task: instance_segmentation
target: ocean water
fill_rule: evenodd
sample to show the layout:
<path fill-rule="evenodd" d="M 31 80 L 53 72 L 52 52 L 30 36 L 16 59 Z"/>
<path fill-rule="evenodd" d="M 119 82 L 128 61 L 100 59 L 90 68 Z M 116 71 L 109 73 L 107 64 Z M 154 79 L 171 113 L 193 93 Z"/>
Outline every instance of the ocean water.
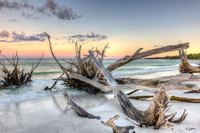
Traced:
<path fill-rule="evenodd" d="M 44 132 L 48 130 L 47 128 L 51 128 L 49 132 L 56 132 L 64 128 L 59 124 L 64 124 L 64 127 L 67 125 L 67 130 L 74 130 L 78 126 L 77 123 L 81 120 L 86 120 L 76 116 L 76 114 L 70 108 L 67 104 L 67 100 L 64 98 L 63 94 L 66 90 L 71 97 L 72 97 L 75 102 L 86 110 L 94 109 L 100 107 L 100 108 L 106 104 L 108 99 L 113 96 L 112 92 L 108 93 L 100 93 L 96 95 L 90 95 L 83 91 L 76 89 L 71 89 L 65 86 L 62 81 L 59 81 L 56 86 L 52 91 L 47 91 L 43 90 L 46 86 L 50 86 L 54 83 L 54 79 L 58 77 L 62 72 L 58 66 L 53 59 L 44 59 L 39 66 L 35 71 L 32 78 L 32 82 L 17 88 L 16 87 L 12 87 L 5 89 L 0 89 L 0 133 L 12 133 L 43 132 L 44 129 L 47 129 Z M 116 77 L 148 78 L 154 78 L 158 77 L 171 75 L 178 74 L 178 67 L 180 63 L 180 60 L 154 60 L 140 59 L 132 62 L 113 71 L 112 74 Z M 22 59 L 19 63 L 21 68 L 25 68 L 26 72 L 30 71 L 33 62 L 38 62 L 38 59 Z M 107 66 L 117 60 L 113 59 L 107 59 L 103 62 L 105 66 Z M 100 113 L 106 114 L 110 117 L 109 113 L 115 116 L 115 112 L 110 112 L 106 112 L 106 109 L 102 109 Z M 110 105 L 108 107 L 120 109 L 119 105 L 108 104 Z M 67 68 L 67 64 L 64 61 L 60 60 L 63 65 Z M 197 65 L 194 63 L 198 61 L 189 61 L 193 65 Z M 7 66 L 10 70 L 12 66 L 6 63 Z M 2 77 L 4 73 L 0 72 L 0 77 Z M 53 125 L 48 127 L 48 126 L 48 125 L 53 123 Z M 64 121 L 64 123 L 60 123 L 60 121 Z M 67 124 L 72 124 L 70 126 Z M 84 125 L 83 123 L 80 125 Z M 60 125 L 60 129 L 58 128 Z"/>
<path fill-rule="evenodd" d="M 88 95 L 86 92 L 74 89 L 71 89 L 65 86 L 62 81 L 59 81 L 54 90 L 50 92 L 51 91 L 46 91 L 42 90 L 47 86 L 51 86 L 54 82 L 53 78 L 54 79 L 58 77 L 62 72 L 59 67 L 53 59 L 44 59 L 39 66 L 35 71 L 32 78 L 34 80 L 26 85 L 21 86 L 17 88 L 16 87 L 12 87 L 5 89 L 0 90 L 0 106 L 6 106 L 22 102 L 29 100 L 37 100 L 43 98 L 49 98 L 56 97 L 62 99 L 63 97 L 63 92 L 66 91 L 73 97 L 75 97 L 76 101 L 83 106 L 92 107 L 98 103 L 100 104 L 107 99 L 101 93 L 96 96 Z M 129 63 L 117 69 L 112 72 L 113 76 L 118 77 L 122 77 L 143 78 L 153 78 L 177 74 L 179 73 L 178 68 L 181 60 L 160 60 L 144 59 L 140 59 L 142 60 L 137 60 Z M 26 71 L 30 71 L 33 62 L 38 62 L 38 59 L 22 59 L 19 63 L 21 68 L 25 68 Z M 115 59 L 107 59 L 103 61 L 105 67 L 117 60 Z M 192 60 L 189 62 L 193 65 L 196 65 L 197 60 Z M 62 60 L 60 60 L 65 67 L 69 66 Z M 10 70 L 11 67 L 13 67 L 7 63 L 6 64 Z M 4 73 L 0 72 L 0 76 L 2 77 Z M 84 104 L 84 100 L 86 100 L 88 104 Z"/>

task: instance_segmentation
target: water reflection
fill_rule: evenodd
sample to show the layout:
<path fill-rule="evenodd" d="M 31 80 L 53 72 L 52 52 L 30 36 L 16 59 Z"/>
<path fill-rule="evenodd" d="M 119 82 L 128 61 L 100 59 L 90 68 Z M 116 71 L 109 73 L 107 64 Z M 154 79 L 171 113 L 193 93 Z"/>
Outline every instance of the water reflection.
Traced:
<path fill-rule="evenodd" d="M 41 97 L 37 99 L 32 99 L 21 101 L 11 102 L 7 102 L 7 104 L 1 104 L 0 102 L 0 133 L 21 132 L 24 128 L 24 131 L 28 127 L 36 127 L 39 125 L 45 125 L 55 120 L 56 119 L 67 119 L 62 116 L 64 115 L 65 117 L 68 111 L 74 112 L 68 104 L 62 93 L 50 92 L 43 91 L 45 92 L 43 93 L 47 93 L 51 94 L 45 97 Z M 90 95 L 83 91 L 71 90 L 67 90 L 69 95 L 72 97 L 75 102 L 85 109 L 89 109 L 98 106 L 102 105 L 108 99 L 104 96 L 103 92 L 102 94 L 94 95 Z M 13 93 L 21 93 L 16 90 L 17 91 Z"/>

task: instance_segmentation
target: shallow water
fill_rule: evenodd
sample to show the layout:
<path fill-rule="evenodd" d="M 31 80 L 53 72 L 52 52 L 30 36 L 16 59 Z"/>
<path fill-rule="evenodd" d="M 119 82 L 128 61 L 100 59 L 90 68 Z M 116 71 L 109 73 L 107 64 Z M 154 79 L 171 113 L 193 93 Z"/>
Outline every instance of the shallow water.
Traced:
<path fill-rule="evenodd" d="M 60 68 L 58 66 L 53 59 L 44 59 L 39 66 L 35 71 L 33 75 L 33 81 L 29 83 L 18 88 L 12 87 L 0 91 L 0 106 L 3 106 L 8 105 L 14 103 L 19 103 L 28 100 L 32 100 L 40 98 L 49 97 L 56 95 L 58 97 L 63 97 L 63 93 L 66 89 L 68 91 L 70 95 L 75 96 L 77 96 L 76 99 L 81 99 L 78 101 L 84 101 L 84 100 L 80 98 L 82 97 L 86 100 L 87 99 L 91 99 L 90 102 L 93 99 L 99 99 L 95 96 L 89 95 L 83 91 L 78 90 L 74 89 L 70 89 L 64 85 L 63 85 L 61 81 L 56 85 L 56 89 L 51 92 L 42 90 L 47 86 L 51 86 L 54 82 L 53 79 L 58 77 L 62 72 Z M 178 67 L 180 63 L 180 60 L 154 60 L 140 59 L 142 60 L 138 60 L 128 63 L 128 64 L 117 69 L 112 72 L 112 74 L 116 77 L 123 77 L 144 78 L 154 78 L 158 77 L 163 76 L 178 74 Z M 33 62 L 38 62 L 38 59 L 22 59 L 19 63 L 21 68 L 25 68 L 26 72 L 30 70 Z M 113 59 L 107 59 L 103 62 L 105 66 L 107 66 L 117 60 Z M 60 60 L 63 65 L 67 67 L 68 65 L 62 60 Z M 193 65 L 195 65 L 196 60 L 193 60 L 189 62 Z M 8 68 L 9 68 L 13 67 L 11 65 L 7 64 Z M 4 76 L 2 72 L 0 72 L 0 76 Z M 99 94 L 99 98 L 101 98 L 103 94 Z M 94 101 L 93 103 L 95 105 L 90 105 L 91 107 L 96 105 Z M 104 100 L 99 100 L 99 102 L 102 102 L 106 100 Z M 80 95 L 84 95 L 84 96 L 80 96 Z M 88 105 L 84 105 L 82 106 L 86 106 Z M 87 98 L 85 98 L 86 95 Z"/>

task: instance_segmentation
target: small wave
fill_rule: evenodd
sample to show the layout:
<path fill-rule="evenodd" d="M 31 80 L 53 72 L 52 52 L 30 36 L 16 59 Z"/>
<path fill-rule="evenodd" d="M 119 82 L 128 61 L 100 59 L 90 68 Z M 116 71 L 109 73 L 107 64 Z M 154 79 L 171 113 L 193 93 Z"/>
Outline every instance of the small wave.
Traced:
<path fill-rule="evenodd" d="M 47 71 L 45 72 L 34 72 L 33 75 L 42 75 L 55 74 L 62 73 L 62 71 Z"/>
<path fill-rule="evenodd" d="M 160 67 L 152 68 L 144 69 L 144 68 L 141 70 L 134 71 L 126 70 L 128 71 L 124 70 L 121 70 L 113 72 L 113 75 L 116 76 L 125 76 L 140 75 L 145 75 L 159 72 L 170 71 L 176 70 L 178 69 L 177 66 L 172 66 L 174 67 Z"/>

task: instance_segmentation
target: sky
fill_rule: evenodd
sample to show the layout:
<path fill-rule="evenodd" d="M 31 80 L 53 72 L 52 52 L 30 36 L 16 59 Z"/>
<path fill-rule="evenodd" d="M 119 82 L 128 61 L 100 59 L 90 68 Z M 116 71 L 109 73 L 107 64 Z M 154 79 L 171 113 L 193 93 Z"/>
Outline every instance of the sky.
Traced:
<path fill-rule="evenodd" d="M 200 0 L 0 0 L 0 48 L 5 56 L 12 56 L 17 51 L 20 57 L 40 57 L 44 51 L 45 58 L 51 57 L 48 41 L 44 33 L 44 32 L 48 33 L 51 37 L 54 52 L 57 57 L 75 57 L 74 48 L 75 41 L 82 46 L 82 55 L 87 54 L 89 49 L 98 47 L 101 51 L 105 45 L 109 43 L 109 48 L 107 51 L 107 58 L 117 58 L 132 54 L 139 48 L 144 48 L 143 51 L 168 45 L 174 45 L 180 42 L 190 42 L 190 48 L 186 51 L 189 53 L 200 53 Z M 153 56 L 177 55 L 179 52 L 169 52 Z"/>

